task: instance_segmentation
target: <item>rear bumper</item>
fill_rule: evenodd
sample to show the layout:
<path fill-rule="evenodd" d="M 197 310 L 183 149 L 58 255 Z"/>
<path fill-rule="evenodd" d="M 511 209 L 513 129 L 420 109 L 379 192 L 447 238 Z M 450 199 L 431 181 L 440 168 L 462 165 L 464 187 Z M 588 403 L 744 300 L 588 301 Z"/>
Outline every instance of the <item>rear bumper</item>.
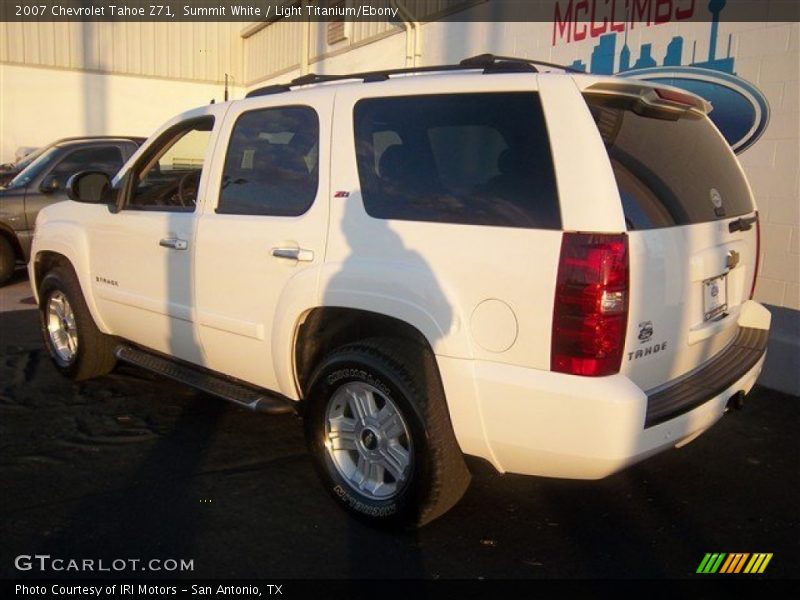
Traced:
<path fill-rule="evenodd" d="M 668 448 L 687 443 L 709 428 L 724 414 L 728 400 L 739 391 L 750 392 L 763 367 L 770 314 L 765 308 L 754 302 L 747 302 L 739 316 L 740 335 L 731 347 L 716 357 L 691 376 L 649 396 L 624 375 L 596 378 L 580 377 L 495 363 L 477 362 L 473 365 L 476 396 L 485 444 L 479 445 L 466 438 L 462 446 L 467 453 L 474 447 L 501 472 L 581 479 L 602 478 Z M 457 436 L 460 428 L 454 417 Z"/>
<path fill-rule="evenodd" d="M 740 379 L 743 373 L 749 372 L 762 358 L 766 352 L 769 330 L 740 326 L 734 341 L 727 348 L 711 361 L 696 372 L 681 380 L 657 391 L 648 393 L 648 400 L 645 424 L 646 429 L 677 417 L 703 404 L 709 399 L 723 393 Z"/>

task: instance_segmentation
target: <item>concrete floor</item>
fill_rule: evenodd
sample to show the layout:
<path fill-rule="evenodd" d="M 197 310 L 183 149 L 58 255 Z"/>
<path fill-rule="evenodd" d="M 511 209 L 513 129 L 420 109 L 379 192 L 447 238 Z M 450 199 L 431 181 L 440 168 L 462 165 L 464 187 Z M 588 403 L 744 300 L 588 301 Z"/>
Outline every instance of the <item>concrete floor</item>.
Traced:
<path fill-rule="evenodd" d="M 0 289 L 0 313 L 4 312 L 37 308 L 35 302 L 27 274 L 25 269 L 19 268 L 15 273 L 10 282 Z"/>
<path fill-rule="evenodd" d="M 469 460 L 474 481 L 461 503 L 444 517 L 418 532 L 389 533 L 372 530 L 344 515 L 320 487 L 305 448 L 299 421 L 293 416 L 268 417 L 252 414 L 174 383 L 125 367 L 102 379 L 76 384 L 59 377 L 41 344 L 36 313 L 30 309 L 28 285 L 22 279 L 0 293 L 0 397 L 0 577 L 19 577 L 12 560 L 19 554 L 48 554 L 58 557 L 194 559 L 192 577 L 355 578 L 577 578 L 691 577 L 706 552 L 774 552 L 765 577 L 797 577 L 800 558 L 800 441 L 800 399 L 757 387 L 743 411 L 731 414 L 696 441 L 598 482 L 566 481 L 497 474 L 482 461 Z"/>

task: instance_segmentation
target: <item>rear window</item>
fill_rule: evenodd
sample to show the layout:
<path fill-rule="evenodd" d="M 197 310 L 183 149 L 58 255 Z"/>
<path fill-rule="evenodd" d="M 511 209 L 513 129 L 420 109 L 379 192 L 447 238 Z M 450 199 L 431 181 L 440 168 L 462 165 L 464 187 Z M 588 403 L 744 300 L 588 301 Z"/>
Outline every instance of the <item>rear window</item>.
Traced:
<path fill-rule="evenodd" d="M 588 102 L 608 152 L 622 200 L 628 230 L 643 230 L 700 223 L 740 216 L 754 210 L 748 187 L 733 154 L 708 118 L 692 115 L 675 120 L 642 116 L 620 106 L 610 106 L 603 101 L 589 97 Z"/>
<path fill-rule="evenodd" d="M 354 112 L 359 174 L 365 208 L 368 214 L 377 218 L 512 227 L 558 229 L 561 225 L 553 166 L 541 103 L 537 93 L 478 93 L 365 99 L 358 102 Z"/>

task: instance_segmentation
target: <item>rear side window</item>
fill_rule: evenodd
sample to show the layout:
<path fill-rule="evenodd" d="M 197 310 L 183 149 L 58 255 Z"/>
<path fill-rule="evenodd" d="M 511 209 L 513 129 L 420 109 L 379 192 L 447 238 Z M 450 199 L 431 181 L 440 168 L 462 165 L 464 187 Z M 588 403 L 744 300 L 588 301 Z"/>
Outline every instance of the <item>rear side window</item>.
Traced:
<path fill-rule="evenodd" d="M 740 216 L 754 210 L 748 187 L 732 152 L 709 119 L 698 115 L 688 115 L 675 120 L 642 116 L 626 108 L 621 104 L 588 97 L 589 105 L 607 149 L 622 200 L 628 230 L 643 230 L 700 223 Z"/>
<path fill-rule="evenodd" d="M 477 93 L 366 99 L 358 102 L 354 112 L 358 167 L 365 209 L 369 215 L 377 218 L 525 228 L 559 229 L 561 225 L 553 166 L 544 118 L 538 94 L 529 92 Z"/>
<path fill-rule="evenodd" d="M 252 111 L 242 114 L 235 123 L 226 157 L 217 212 L 227 214 L 286 216 L 300 216 L 308 210 L 316 197 L 318 184 L 319 125 L 316 112 L 308 107 L 285 107 Z"/>

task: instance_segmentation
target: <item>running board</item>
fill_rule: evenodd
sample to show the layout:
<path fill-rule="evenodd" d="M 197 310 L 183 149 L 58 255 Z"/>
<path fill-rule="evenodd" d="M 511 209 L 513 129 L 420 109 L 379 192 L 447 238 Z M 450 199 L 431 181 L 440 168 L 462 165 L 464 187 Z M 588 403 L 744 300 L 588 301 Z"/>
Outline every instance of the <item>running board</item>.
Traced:
<path fill-rule="evenodd" d="M 200 368 L 170 360 L 149 352 L 125 345 L 120 345 L 113 351 L 118 360 L 134 365 L 190 386 L 207 393 L 224 399 L 251 410 L 271 414 L 285 414 L 295 411 L 292 401 L 275 396 L 213 374 Z"/>

